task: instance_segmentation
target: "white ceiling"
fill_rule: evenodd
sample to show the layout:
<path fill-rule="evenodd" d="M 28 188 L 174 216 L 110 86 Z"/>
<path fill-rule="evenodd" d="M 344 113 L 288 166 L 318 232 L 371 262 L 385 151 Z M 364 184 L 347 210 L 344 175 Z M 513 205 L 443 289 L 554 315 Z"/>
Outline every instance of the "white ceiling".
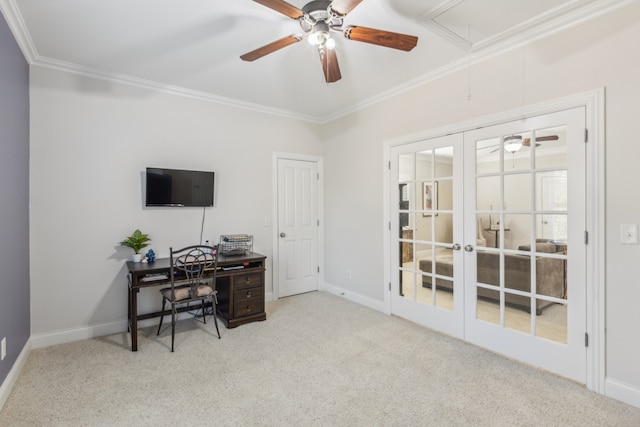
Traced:
<path fill-rule="evenodd" d="M 624 2 L 616 0 L 365 0 L 345 17 L 345 25 L 358 25 L 418 36 L 418 45 L 410 53 L 339 38 L 335 47 L 343 79 L 333 84 L 325 84 L 317 51 L 306 42 L 297 43 L 252 62 L 243 62 L 238 56 L 285 36 L 302 33 L 298 22 L 251 0 L 0 0 L 0 7 L 29 62 L 34 65 L 46 66 L 234 105 L 320 122 L 326 121 L 466 65 L 498 50 L 505 50 L 599 14 Z M 290 4 L 302 9 L 308 0 L 289 0 Z"/>

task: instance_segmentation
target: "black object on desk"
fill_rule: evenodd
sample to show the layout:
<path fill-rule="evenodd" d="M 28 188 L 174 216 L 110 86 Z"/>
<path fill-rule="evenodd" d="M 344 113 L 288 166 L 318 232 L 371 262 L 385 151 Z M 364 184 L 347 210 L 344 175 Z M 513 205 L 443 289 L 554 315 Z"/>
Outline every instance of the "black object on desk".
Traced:
<path fill-rule="evenodd" d="M 221 318 L 227 328 L 234 328 L 248 322 L 266 320 L 264 292 L 265 256 L 253 252 L 245 255 L 229 256 L 219 255 L 216 285 L 218 292 L 218 300 L 217 313 Z M 152 263 L 138 263 L 131 261 L 127 261 L 128 275 L 128 314 L 129 330 L 131 334 L 131 351 L 137 351 L 137 334 L 138 330 L 137 321 L 146 319 L 171 314 L 170 310 L 141 314 L 137 313 L 137 295 L 141 288 L 156 286 L 167 285 L 169 281 L 170 262 L 168 258 L 158 258 Z M 180 312 L 192 309 L 192 307 L 180 307 Z"/>

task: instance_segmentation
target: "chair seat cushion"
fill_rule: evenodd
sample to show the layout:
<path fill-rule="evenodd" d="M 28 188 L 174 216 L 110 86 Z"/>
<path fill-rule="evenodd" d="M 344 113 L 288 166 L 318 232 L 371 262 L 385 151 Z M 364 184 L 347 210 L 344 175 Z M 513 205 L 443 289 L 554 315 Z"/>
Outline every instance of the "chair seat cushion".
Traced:
<path fill-rule="evenodd" d="M 189 285 L 175 286 L 174 291 L 175 299 L 172 301 L 179 301 L 197 298 L 208 297 L 213 296 L 214 292 L 211 286 L 203 284 L 197 285 L 196 295 L 191 296 L 191 288 Z M 171 301 L 171 288 L 165 288 L 160 291 L 163 297 Z"/>

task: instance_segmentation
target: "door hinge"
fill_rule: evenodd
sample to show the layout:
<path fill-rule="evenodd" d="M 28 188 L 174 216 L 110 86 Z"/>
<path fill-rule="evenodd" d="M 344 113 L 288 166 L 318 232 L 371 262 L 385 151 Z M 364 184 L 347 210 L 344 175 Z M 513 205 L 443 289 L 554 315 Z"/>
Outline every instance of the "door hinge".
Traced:
<path fill-rule="evenodd" d="M 588 244 L 588 231 L 585 230 L 584 235 L 584 243 L 587 244 Z"/>
<path fill-rule="evenodd" d="M 319 226 L 320 225 L 319 218 L 317 221 L 317 226 Z"/>
<path fill-rule="evenodd" d="M 317 180 L 319 180 L 320 176 L 318 171 L 317 176 Z"/>
<path fill-rule="evenodd" d="M 320 268 L 318 265 L 317 270 L 318 274 L 320 272 Z"/>
<path fill-rule="evenodd" d="M 391 161 L 389 161 L 388 164 L 388 169 L 391 170 Z"/>
<path fill-rule="evenodd" d="M 391 231 L 391 221 L 390 223 L 389 221 L 388 226 L 389 231 Z"/>
<path fill-rule="evenodd" d="M 584 142 L 587 143 L 588 141 L 588 129 L 585 128 Z"/>
<path fill-rule="evenodd" d="M 585 347 L 588 347 L 589 345 L 589 338 L 588 333 L 585 333 Z"/>
<path fill-rule="evenodd" d="M 391 281 L 390 283 L 389 281 L 388 286 L 389 291 L 391 291 Z"/>

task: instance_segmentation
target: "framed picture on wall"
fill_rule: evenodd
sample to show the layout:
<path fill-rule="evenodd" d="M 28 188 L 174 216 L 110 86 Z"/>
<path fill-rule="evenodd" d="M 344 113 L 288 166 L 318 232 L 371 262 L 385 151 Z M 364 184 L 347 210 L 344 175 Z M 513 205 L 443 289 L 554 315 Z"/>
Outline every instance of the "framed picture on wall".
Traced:
<path fill-rule="evenodd" d="M 423 182 L 423 211 L 432 211 L 430 212 L 423 212 L 424 217 L 435 215 L 437 215 L 437 212 L 435 212 L 438 208 L 437 204 L 438 200 L 437 188 L 437 181 L 432 182 Z"/>

